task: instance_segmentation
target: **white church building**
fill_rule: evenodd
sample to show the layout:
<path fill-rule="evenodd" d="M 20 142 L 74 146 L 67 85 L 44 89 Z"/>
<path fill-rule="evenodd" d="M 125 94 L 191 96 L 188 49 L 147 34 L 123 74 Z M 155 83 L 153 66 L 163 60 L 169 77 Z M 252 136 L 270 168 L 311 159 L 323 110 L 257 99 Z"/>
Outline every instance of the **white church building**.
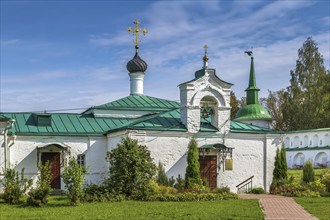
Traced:
<path fill-rule="evenodd" d="M 268 191 L 271 183 L 276 149 L 282 146 L 283 135 L 270 129 L 271 119 L 268 111 L 258 104 L 258 91 L 255 74 L 253 57 L 251 57 L 250 78 L 247 93 L 247 105 L 240 109 L 235 120 L 230 120 L 230 93 L 232 84 L 224 81 L 216 73 L 215 69 L 209 68 L 207 50 L 203 59 L 203 68 L 191 74 L 192 80 L 179 85 L 181 102 L 177 102 L 145 95 L 143 91 L 143 86 L 147 64 L 139 57 L 137 41 L 135 57 L 126 64 L 130 79 L 130 94 L 120 99 L 87 109 L 81 113 L 40 113 L 28 112 L 22 113 L 8 112 L 0 113 L 0 178 L 3 178 L 4 172 L 7 168 L 15 166 L 19 172 L 24 166 L 26 177 L 36 180 L 38 175 L 37 165 L 48 160 L 52 161 L 52 170 L 53 176 L 52 187 L 56 189 L 65 189 L 61 175 L 69 152 L 77 158 L 78 163 L 89 168 L 86 180 L 90 183 L 100 184 L 108 175 L 108 162 L 106 158 L 107 152 L 115 148 L 123 137 L 129 137 L 138 140 L 139 144 L 147 146 L 155 163 L 160 162 L 164 164 L 167 176 L 175 178 L 179 175 L 184 176 L 187 163 L 186 158 L 188 144 L 192 137 L 197 141 L 200 154 L 199 158 L 202 178 L 206 179 L 211 187 L 221 187 L 228 186 L 234 192 L 246 187 L 261 187 Z"/>

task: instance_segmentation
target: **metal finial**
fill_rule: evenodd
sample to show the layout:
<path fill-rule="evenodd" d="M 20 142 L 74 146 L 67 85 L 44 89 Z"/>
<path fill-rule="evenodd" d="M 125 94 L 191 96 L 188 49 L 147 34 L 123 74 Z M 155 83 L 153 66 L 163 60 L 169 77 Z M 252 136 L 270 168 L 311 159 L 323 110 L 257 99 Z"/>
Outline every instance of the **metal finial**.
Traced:
<path fill-rule="evenodd" d="M 248 55 L 248 56 L 253 57 L 253 46 L 251 46 L 251 49 L 244 52 Z"/>
<path fill-rule="evenodd" d="M 135 27 L 131 28 L 133 27 L 128 27 L 127 30 L 128 33 L 133 35 L 135 36 L 135 40 L 133 40 L 134 45 L 135 43 L 136 52 L 138 52 L 139 45 L 141 41 L 140 39 L 139 41 L 139 33 L 141 33 L 145 36 L 148 32 L 149 31 L 145 28 L 143 28 L 143 29 L 139 27 L 140 22 L 136 19 L 133 23 L 135 24 Z"/>
<path fill-rule="evenodd" d="M 203 47 L 205 50 L 205 54 L 203 58 L 204 64 L 203 68 L 206 69 L 208 68 L 208 63 L 209 57 L 208 59 L 207 53 L 208 45 L 205 44 Z"/>

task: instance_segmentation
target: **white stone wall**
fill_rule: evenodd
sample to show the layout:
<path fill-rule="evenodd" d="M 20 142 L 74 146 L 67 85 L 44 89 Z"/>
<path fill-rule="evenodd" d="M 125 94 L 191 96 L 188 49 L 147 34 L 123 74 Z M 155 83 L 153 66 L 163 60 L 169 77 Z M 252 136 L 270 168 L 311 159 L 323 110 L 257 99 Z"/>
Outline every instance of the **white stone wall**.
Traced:
<path fill-rule="evenodd" d="M 237 191 L 236 185 L 237 185 L 253 175 L 253 187 L 263 187 L 267 192 L 272 181 L 272 172 L 273 172 L 276 149 L 281 146 L 281 140 L 279 135 L 251 134 L 232 133 L 225 136 L 225 145 L 229 147 L 233 147 L 233 170 L 231 171 L 225 170 L 224 172 L 222 166 L 218 172 L 217 183 L 219 187 L 229 186 L 233 193 Z M 146 132 L 145 144 L 151 152 L 151 156 L 154 158 L 154 162 L 157 163 L 160 161 L 164 164 L 167 176 L 176 178 L 179 174 L 184 177 L 187 164 L 186 160 L 186 156 L 188 144 L 192 135 L 178 132 Z M 223 143 L 224 136 L 220 134 L 203 134 L 205 135 L 197 134 L 195 137 L 199 147 L 206 144 Z M 131 138 L 135 138 L 133 134 Z"/>
<path fill-rule="evenodd" d="M 104 178 L 107 173 L 107 164 L 105 159 L 107 150 L 107 141 L 106 137 L 73 137 L 59 136 L 55 137 L 49 136 L 17 136 L 14 141 L 13 138 L 9 138 L 10 159 L 9 157 L 11 167 L 15 167 L 19 172 L 24 166 L 26 178 L 32 178 L 36 182 L 38 173 L 37 165 L 40 160 L 38 157 L 38 149 L 42 152 L 47 152 L 51 151 L 60 153 L 61 149 L 50 147 L 45 148 L 46 146 L 55 145 L 59 145 L 70 150 L 72 156 L 76 157 L 79 154 L 85 154 L 85 163 L 89 169 L 87 180 L 88 183 L 98 183 Z M 61 163 L 64 161 L 62 156 L 68 154 L 64 152 L 61 156 Z M 61 181 L 61 188 L 64 189 L 64 185 Z M 63 170 L 63 164 L 61 164 L 61 173 Z M 1 168 L 1 175 L 3 170 Z M 3 141 L 0 144 L 2 146 Z"/>
<path fill-rule="evenodd" d="M 330 167 L 330 129 L 313 129 L 315 130 L 289 132 L 283 136 L 283 142 L 286 148 L 287 148 L 287 152 L 286 152 L 288 168 L 300 168 L 307 160 L 311 160 L 315 167 L 319 167 L 323 166 Z"/>

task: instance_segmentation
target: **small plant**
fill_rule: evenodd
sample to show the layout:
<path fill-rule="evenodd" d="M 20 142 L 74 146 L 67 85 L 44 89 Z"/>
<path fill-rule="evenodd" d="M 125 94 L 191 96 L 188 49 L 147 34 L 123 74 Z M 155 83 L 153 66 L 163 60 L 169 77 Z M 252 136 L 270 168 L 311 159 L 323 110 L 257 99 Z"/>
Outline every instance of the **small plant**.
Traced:
<path fill-rule="evenodd" d="M 265 194 L 265 192 L 263 188 L 262 187 L 259 187 L 251 189 L 248 193 L 255 194 Z"/>
<path fill-rule="evenodd" d="M 48 203 L 47 198 L 51 192 L 52 191 L 51 184 L 52 177 L 51 168 L 51 164 L 48 160 L 44 165 L 39 165 L 38 170 L 39 168 L 40 175 L 38 176 L 37 187 L 33 189 L 28 193 L 27 204 L 33 206 L 39 207 Z"/>
<path fill-rule="evenodd" d="M 2 181 L 1 179 L 1 182 L 4 187 L 4 192 L 3 197 L 4 201 L 8 204 L 16 204 L 20 203 L 20 199 L 21 199 L 23 195 L 32 184 L 32 179 L 28 180 L 24 176 L 24 168 L 22 168 L 20 177 L 18 171 L 17 171 L 13 168 L 8 168 L 8 169 L 4 171 L 4 177 Z"/>
<path fill-rule="evenodd" d="M 325 185 L 328 192 L 329 194 L 330 192 L 330 170 L 328 170 L 328 171 L 322 174 L 321 178 L 321 182 Z"/>
<path fill-rule="evenodd" d="M 175 187 L 178 191 L 179 192 L 181 193 L 184 192 L 185 186 L 185 181 L 179 174 L 178 177 L 176 179 L 176 183 L 174 185 L 174 189 Z"/>
<path fill-rule="evenodd" d="M 197 147 L 197 144 L 195 139 L 191 139 L 188 146 L 187 163 L 188 164 L 186 169 L 185 180 L 185 186 L 187 189 L 191 189 L 195 184 L 200 185 L 201 185 L 200 165 L 199 162 L 199 155 Z"/>
<path fill-rule="evenodd" d="M 68 195 L 70 202 L 71 205 L 75 205 L 79 204 L 81 197 L 82 199 L 83 193 L 83 184 L 85 180 L 87 172 L 85 172 L 84 167 L 78 164 L 75 158 L 70 155 L 69 156 L 69 157 L 67 165 L 64 169 L 63 174 L 63 181 L 65 185 L 65 187 L 68 191 Z"/>
<path fill-rule="evenodd" d="M 303 167 L 303 176 L 302 181 L 306 183 L 313 182 L 315 178 L 314 168 L 311 161 L 309 160 L 307 160 Z"/>
<path fill-rule="evenodd" d="M 166 175 L 165 170 L 162 163 L 159 161 L 158 167 L 157 170 L 158 168 L 158 173 L 156 178 L 156 182 L 161 185 L 168 186 L 169 184 L 169 180 L 167 176 Z"/>

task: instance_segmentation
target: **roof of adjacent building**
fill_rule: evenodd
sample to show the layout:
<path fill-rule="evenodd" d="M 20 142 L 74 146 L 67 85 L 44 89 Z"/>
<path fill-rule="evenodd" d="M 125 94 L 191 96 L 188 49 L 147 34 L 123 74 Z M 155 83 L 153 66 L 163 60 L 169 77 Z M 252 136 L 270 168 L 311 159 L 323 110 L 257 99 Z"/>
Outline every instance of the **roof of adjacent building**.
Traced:
<path fill-rule="evenodd" d="M 266 109 L 262 106 L 258 104 L 249 104 L 251 105 L 246 105 L 240 108 L 235 117 L 235 119 L 241 120 L 244 119 L 259 119 L 272 120 L 272 118 Z"/>
<path fill-rule="evenodd" d="M 15 119 L 15 123 L 8 133 L 23 135 L 45 135 L 70 136 L 103 135 L 116 131 L 129 129 L 134 130 L 148 130 L 171 131 L 176 131 L 187 132 L 185 125 L 181 122 L 180 107 L 178 102 L 141 95 L 132 95 L 106 104 L 93 107 L 88 110 L 97 109 L 114 110 L 123 109 L 132 110 L 143 110 L 150 111 L 150 113 L 137 118 L 123 118 L 95 117 L 90 111 L 86 111 L 80 114 L 66 113 L 60 113 L 44 114 L 28 112 L 26 113 L 3 113 L 1 117 Z M 272 133 L 272 130 L 231 120 L 230 125 L 230 131 L 236 133 Z M 200 132 L 216 132 L 219 130 L 212 125 L 208 119 L 202 119 Z"/>

